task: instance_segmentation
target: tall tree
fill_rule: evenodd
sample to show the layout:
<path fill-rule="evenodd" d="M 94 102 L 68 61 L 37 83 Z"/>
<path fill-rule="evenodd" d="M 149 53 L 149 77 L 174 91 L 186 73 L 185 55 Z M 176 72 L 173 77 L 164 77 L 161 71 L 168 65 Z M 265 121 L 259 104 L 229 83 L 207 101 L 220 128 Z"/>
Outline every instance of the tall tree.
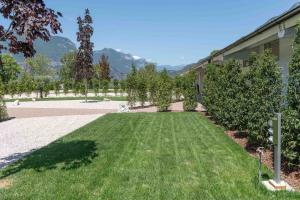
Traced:
<path fill-rule="evenodd" d="M 93 29 L 92 25 L 93 21 L 89 11 L 90 10 L 86 9 L 84 18 L 79 17 L 77 18 L 79 30 L 77 33 L 77 40 L 80 44 L 76 59 L 76 80 L 79 81 L 84 82 L 85 88 L 85 100 L 87 103 L 88 84 L 89 82 L 92 78 L 94 73 L 93 64 L 93 49 L 94 45 L 91 41 L 91 38 L 93 34 Z"/>
<path fill-rule="evenodd" d="M 135 65 L 133 64 L 132 63 L 132 68 L 130 73 L 127 75 L 127 79 L 126 83 L 127 89 L 126 88 L 127 96 L 128 103 L 132 109 L 133 106 L 134 107 L 137 100 L 137 70 Z"/>
<path fill-rule="evenodd" d="M 76 58 L 77 52 L 69 52 L 63 56 L 61 60 L 62 66 L 59 73 L 59 78 L 63 86 L 64 93 L 67 94 L 70 89 L 74 89 L 75 87 L 75 70 Z"/>
<path fill-rule="evenodd" d="M 108 60 L 108 56 L 102 55 L 100 61 L 99 60 L 100 72 L 100 78 L 103 82 L 105 80 L 109 81 L 111 80 L 110 73 L 110 66 Z"/>
<path fill-rule="evenodd" d="M 168 74 L 167 70 L 165 68 L 159 75 L 157 86 L 157 101 L 158 109 L 161 113 L 162 112 L 168 111 L 168 109 L 172 102 L 172 95 L 173 83 L 171 78 Z"/>
<path fill-rule="evenodd" d="M 0 72 L 0 76 L 2 80 L 5 87 L 8 83 L 8 82 L 12 80 L 16 80 L 19 75 L 21 72 L 21 68 L 18 64 L 16 60 L 11 56 L 7 54 L 3 55 L 0 55 L 1 58 L 0 59 L 2 59 L 3 67 L 1 71 Z"/>

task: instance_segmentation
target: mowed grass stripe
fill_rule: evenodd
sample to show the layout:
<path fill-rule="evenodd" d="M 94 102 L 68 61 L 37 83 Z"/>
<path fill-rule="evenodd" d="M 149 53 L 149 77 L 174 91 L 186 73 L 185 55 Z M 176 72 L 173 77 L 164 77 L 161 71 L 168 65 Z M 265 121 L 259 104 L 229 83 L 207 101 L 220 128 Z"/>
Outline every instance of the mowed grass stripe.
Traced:
<path fill-rule="evenodd" d="M 30 156 L 6 169 L 0 171 L 0 177 L 13 180 L 13 186 L 8 189 L 0 189 L 0 199 L 123 199 L 220 199 L 255 199 L 262 200 L 269 199 L 280 200 L 299 199 L 300 195 L 285 192 L 273 193 L 267 191 L 261 187 L 256 186 L 257 166 L 257 160 L 251 157 L 247 153 L 224 134 L 224 130 L 217 127 L 198 113 L 133 113 L 128 114 L 110 114 L 97 120 L 82 128 L 42 149 L 35 152 Z M 268 174 L 272 174 L 265 169 Z"/>

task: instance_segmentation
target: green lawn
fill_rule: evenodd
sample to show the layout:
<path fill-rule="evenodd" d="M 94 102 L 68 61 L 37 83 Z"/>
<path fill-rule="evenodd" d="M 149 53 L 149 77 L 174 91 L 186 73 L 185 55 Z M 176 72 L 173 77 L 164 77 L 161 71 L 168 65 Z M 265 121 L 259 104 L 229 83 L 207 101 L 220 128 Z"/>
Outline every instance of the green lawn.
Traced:
<path fill-rule="evenodd" d="M 85 97 L 52 97 L 50 98 L 36 99 L 36 101 L 55 101 L 72 100 L 85 100 Z M 114 101 L 126 101 L 127 99 L 127 97 L 123 96 L 125 97 L 106 97 Z M 88 97 L 88 100 L 102 101 L 105 98 L 103 97 Z M 25 98 L 21 99 L 18 99 L 21 102 L 28 102 L 32 101 L 32 98 Z M 17 99 L 8 99 L 10 100 L 5 100 L 5 102 L 13 102 L 17 100 Z"/>
<path fill-rule="evenodd" d="M 198 113 L 156 113 L 148 114 L 140 113 L 138 114 L 110 114 L 101 118 L 42 149 L 35 152 L 30 156 L 5 170 L 0 171 L 0 178 L 14 182 L 10 188 L 0 190 L 0 199 L 84 199 L 118 199 L 122 200 L 147 199 L 160 199 L 164 200 L 173 199 L 183 200 L 188 199 L 208 199 L 233 200 L 237 199 L 252 200 L 280 199 L 284 200 L 293 199 L 300 199 L 300 194 L 283 192 L 277 193 L 268 192 L 261 186 L 257 184 L 257 160 L 251 157 L 247 153 L 224 134 L 222 129 L 218 128 Z M 264 168 L 265 176 L 273 176 Z"/>

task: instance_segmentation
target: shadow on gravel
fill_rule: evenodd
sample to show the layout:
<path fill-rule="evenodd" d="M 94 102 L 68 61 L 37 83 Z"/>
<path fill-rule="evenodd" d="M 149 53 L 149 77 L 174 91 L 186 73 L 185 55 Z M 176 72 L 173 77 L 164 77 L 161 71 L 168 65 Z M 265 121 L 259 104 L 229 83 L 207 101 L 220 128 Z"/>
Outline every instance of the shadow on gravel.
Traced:
<path fill-rule="evenodd" d="M 93 141 L 83 140 L 78 141 L 68 141 L 70 142 L 58 141 L 53 143 L 45 147 L 34 152 L 30 155 L 6 168 L 0 174 L 0 179 L 11 175 L 25 169 L 33 169 L 38 172 L 42 172 L 48 170 L 56 169 L 67 170 L 71 170 L 79 168 L 90 164 L 94 158 L 98 156 L 97 152 L 96 143 Z"/>

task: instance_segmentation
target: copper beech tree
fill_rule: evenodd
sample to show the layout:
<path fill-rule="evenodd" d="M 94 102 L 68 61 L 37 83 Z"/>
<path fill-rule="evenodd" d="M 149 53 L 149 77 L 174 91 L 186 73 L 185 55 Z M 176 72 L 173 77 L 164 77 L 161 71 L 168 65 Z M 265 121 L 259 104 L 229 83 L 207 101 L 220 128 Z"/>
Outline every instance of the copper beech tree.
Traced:
<path fill-rule="evenodd" d="M 79 82 L 84 82 L 85 88 L 85 100 L 87 103 L 88 84 L 89 82 L 92 78 L 94 73 L 93 64 L 93 48 L 94 44 L 91 42 L 91 38 L 93 34 L 93 28 L 91 25 L 93 22 L 92 18 L 88 9 L 86 9 L 84 18 L 78 17 L 77 20 L 79 30 L 77 33 L 77 40 L 80 44 L 76 58 L 76 64 L 75 68 L 76 72 L 76 80 Z"/>
<path fill-rule="evenodd" d="M 58 20 L 59 17 L 62 17 L 62 14 L 53 10 L 54 9 L 47 8 L 43 0 L 0 0 L 0 14 L 8 23 L 7 27 L 4 27 L 4 24 L 0 24 L 0 56 L 4 50 L 5 50 L 13 54 L 22 53 L 26 58 L 34 56 L 36 52 L 33 45 L 33 41 L 37 39 L 41 39 L 45 41 L 49 41 L 51 34 L 56 34 L 61 31 L 62 33 L 61 24 Z M 0 121 L 5 119 L 7 117 L 5 104 L 2 100 L 2 92 L 0 87 Z M 0 57 L 0 72 L 3 68 L 2 62 Z M 1 79 L 0 84 L 1 86 Z"/>
<path fill-rule="evenodd" d="M 49 41 L 51 34 L 56 34 L 61 31 L 62 33 L 61 24 L 57 19 L 62 16 L 62 14 L 53 10 L 54 9 L 47 8 L 43 0 L 0 0 L 0 13 L 9 23 L 7 28 L 0 24 L 0 54 L 3 53 L 3 50 L 7 50 L 13 54 L 22 53 L 26 57 L 32 57 L 36 52 L 33 45 L 33 41 L 39 38 L 45 41 Z M 2 69 L 1 60 L 0 62 L 0 70 Z M 3 45 L 5 41 L 8 45 Z"/>

